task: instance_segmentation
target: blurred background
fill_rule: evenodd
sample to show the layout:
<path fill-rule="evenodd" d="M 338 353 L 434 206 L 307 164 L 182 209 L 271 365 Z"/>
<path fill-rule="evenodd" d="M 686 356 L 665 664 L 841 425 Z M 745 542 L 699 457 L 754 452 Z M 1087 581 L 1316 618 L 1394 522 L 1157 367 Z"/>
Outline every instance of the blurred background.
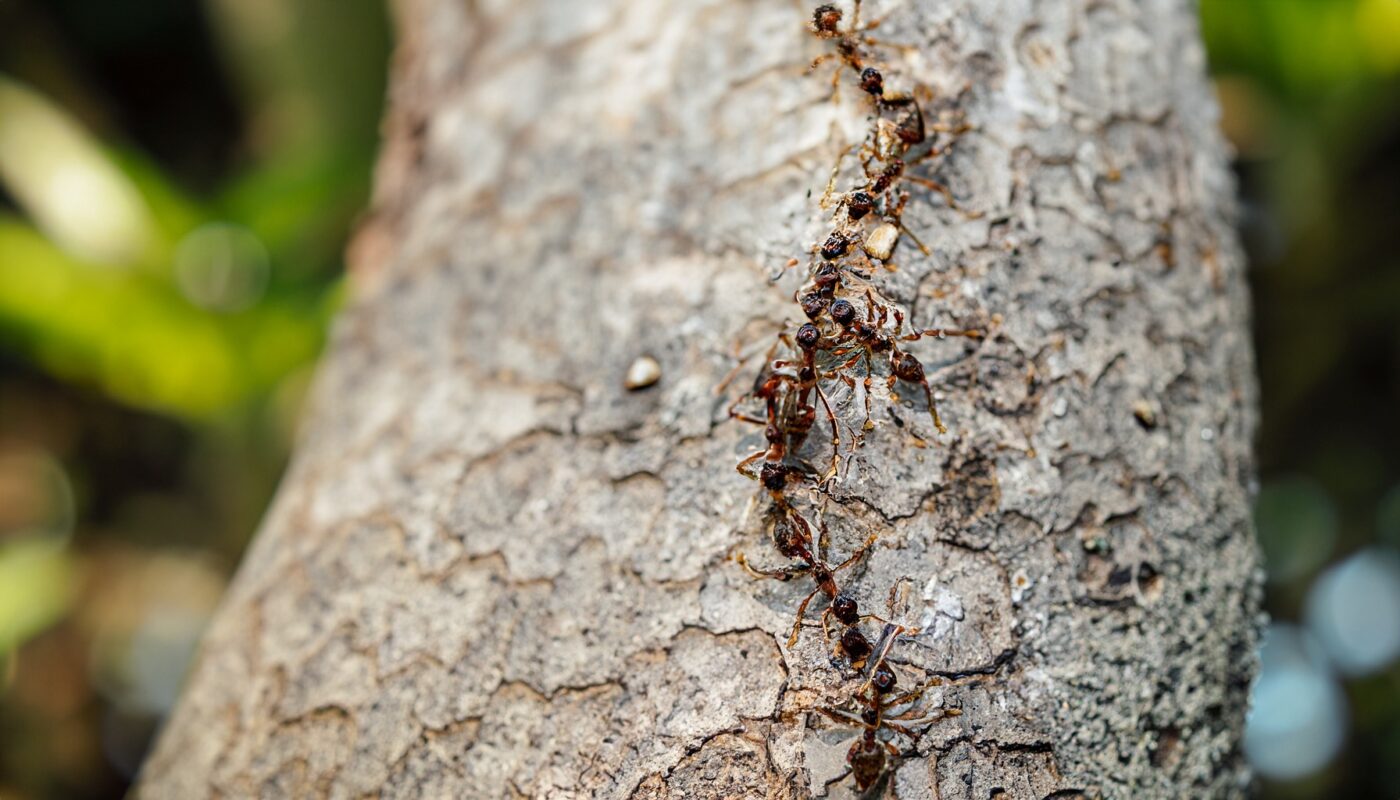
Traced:
<path fill-rule="evenodd" d="M 129 785 L 159 721 L 171 706 L 195 642 L 265 507 L 285 461 L 310 370 L 342 293 L 344 245 L 368 192 L 391 37 L 381 0 L 0 0 L 0 798 L 118 798 Z M 1400 798 L 1400 216 L 1400 0 L 1202 0 L 1203 23 L 1242 186 L 1263 403 L 1257 524 L 1268 567 L 1267 606 L 1272 617 L 1245 744 L 1268 798 Z"/>

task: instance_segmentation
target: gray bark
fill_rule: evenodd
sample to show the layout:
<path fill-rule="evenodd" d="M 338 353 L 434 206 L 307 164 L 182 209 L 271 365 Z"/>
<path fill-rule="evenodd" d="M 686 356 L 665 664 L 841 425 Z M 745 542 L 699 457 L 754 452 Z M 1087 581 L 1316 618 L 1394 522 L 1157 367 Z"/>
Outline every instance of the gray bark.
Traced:
<path fill-rule="evenodd" d="M 804 31 L 807 10 L 785 0 L 399 1 L 400 38 L 373 211 L 352 249 L 356 301 L 339 323 L 292 468 L 205 641 L 182 700 L 144 770 L 140 796 L 803 797 L 826 792 L 855 733 L 808 712 L 849 692 L 811 628 L 792 652 L 783 643 L 803 583 L 754 582 L 728 559 L 738 549 L 773 564 L 753 503 L 757 489 L 733 465 L 760 440 L 754 427 L 728 422 L 716 387 L 733 364 L 733 344 L 760 345 L 788 318 L 800 270 L 780 269 L 824 234 L 816 198 L 839 151 L 865 124 L 848 80 L 836 105 L 825 77 L 803 74 L 823 46 Z M 935 89 L 975 126 L 937 168 L 976 220 L 919 191 L 904 217 L 934 255 L 902 245 L 899 269 L 881 280 L 921 325 L 987 324 L 988 339 L 911 345 L 932 371 L 951 433 L 921 449 L 908 432 L 928 428 L 917 406 L 881 414 L 831 513 L 838 553 L 872 530 L 881 537 L 851 581 L 870 608 L 898 578 L 911 578 L 924 631 L 897 654 L 907 667 L 952 679 L 926 701 L 964 712 L 935 725 L 883 790 L 903 798 L 1239 797 L 1248 783 L 1239 743 L 1257 628 L 1257 562 L 1247 517 L 1254 393 L 1241 256 L 1230 223 L 1233 190 L 1189 0 L 871 2 L 883 39 L 916 45 L 890 68 Z M 660 384 L 639 393 L 623 389 L 627 365 L 646 352 L 662 363 Z"/>

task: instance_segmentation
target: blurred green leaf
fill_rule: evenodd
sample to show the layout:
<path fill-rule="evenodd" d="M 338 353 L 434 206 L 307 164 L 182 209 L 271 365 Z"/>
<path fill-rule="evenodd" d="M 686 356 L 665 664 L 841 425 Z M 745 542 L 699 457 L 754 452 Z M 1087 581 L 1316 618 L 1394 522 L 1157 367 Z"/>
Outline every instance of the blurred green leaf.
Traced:
<path fill-rule="evenodd" d="M 6 653 L 59 618 L 66 610 L 73 596 L 73 565 L 62 544 L 43 539 L 27 539 L 0 544 L 0 654 Z"/>
<path fill-rule="evenodd" d="M 37 231 L 17 219 L 0 215 L 0 250 L 8 254 L 0 263 L 0 339 L 8 339 L 53 373 L 78 383 L 94 384 L 124 402 L 190 417 L 209 417 L 270 391 L 285 374 L 315 357 L 330 310 L 318 295 L 269 298 L 251 310 L 231 315 L 217 315 L 194 306 L 165 278 L 137 272 L 113 271 L 77 260 L 53 245 Z"/>
<path fill-rule="evenodd" d="M 129 264 L 149 259 L 156 245 L 156 232 L 141 197 L 127 177 L 108 159 L 94 139 L 65 111 L 29 87 L 0 74 L 0 179 L 40 227 L 66 250 L 86 259 L 111 264 Z"/>

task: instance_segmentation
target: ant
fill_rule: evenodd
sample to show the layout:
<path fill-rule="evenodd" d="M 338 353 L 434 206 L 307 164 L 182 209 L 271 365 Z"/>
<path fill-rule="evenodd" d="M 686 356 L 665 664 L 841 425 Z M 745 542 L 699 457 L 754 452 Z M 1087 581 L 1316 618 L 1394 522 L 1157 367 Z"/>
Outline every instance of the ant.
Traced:
<path fill-rule="evenodd" d="M 849 770 L 859 791 L 867 790 L 883 777 L 889 759 L 903 757 L 910 754 L 900 750 L 893 742 L 879 739 L 881 730 L 903 737 L 916 746 L 923 735 L 915 729 L 945 718 L 961 716 L 961 709 L 945 709 L 931 715 L 916 704 L 929 685 L 891 697 L 898 685 L 895 674 L 882 657 L 873 670 L 870 681 L 855 697 L 856 703 L 863 707 L 858 715 L 841 709 L 818 709 L 834 721 L 855 725 L 863 731 L 846 753 Z"/>
<path fill-rule="evenodd" d="M 822 336 L 814 324 L 807 323 L 799 327 L 794 341 L 782 332 L 765 358 L 766 370 L 760 373 L 750 394 L 735 399 L 728 411 L 730 417 L 764 426 L 766 445 L 740 461 L 736 468 L 742 475 L 758 479 L 778 500 L 788 480 L 797 470 L 784 464 L 787 455 L 800 448 L 816 421 L 816 409 L 809 400 L 814 392 L 822 405 L 832 431 L 832 464 L 821 484 L 837 473 L 840 455 L 840 436 L 835 414 L 818 380 L 821 376 L 816 367 L 815 352 Z M 765 402 L 766 418 L 761 419 L 741 412 L 736 407 L 749 395 Z M 801 362 L 771 359 L 779 343 L 803 354 Z M 760 459 L 765 460 L 757 475 L 748 470 L 749 466 Z M 796 367 L 795 375 L 782 371 Z"/>
<path fill-rule="evenodd" d="M 889 367 L 888 388 L 892 390 L 897 380 L 920 384 L 925 393 L 933 423 L 939 433 L 947 433 L 935 404 L 932 390 L 922 363 L 913 355 L 900 349 L 896 341 L 916 341 L 924 337 L 946 338 L 953 337 L 980 339 L 984 335 L 982 331 L 933 328 L 915 330 L 904 334 L 898 333 L 903 326 L 902 317 L 897 320 L 895 333 L 885 331 L 886 319 L 882 308 L 877 318 L 875 303 L 867 305 L 865 321 L 859 319 L 854 305 L 844 298 L 833 301 L 829 310 L 830 316 L 843 330 L 837 341 L 847 341 L 847 346 L 831 351 L 837 356 L 854 353 L 837 372 L 853 367 L 863 359 L 866 367 L 865 384 L 866 390 L 866 430 L 870 426 L 869 386 L 876 356 L 886 358 Z M 854 378 L 843 374 L 842 379 L 854 388 Z"/>
<path fill-rule="evenodd" d="M 867 46 L 884 46 L 906 49 L 911 48 L 875 39 L 864 34 L 880 25 L 881 19 L 876 19 L 862 26 L 860 20 L 862 0 L 854 0 L 851 27 L 846 31 L 841 31 L 840 26 L 844 13 L 832 4 L 823 4 L 815 8 L 812 15 L 811 31 L 818 39 L 835 41 L 835 52 L 818 56 L 811 64 L 808 70 L 814 70 L 827 60 L 838 59 L 857 76 L 861 89 L 874 98 L 878 103 L 885 94 L 884 80 L 879 70 L 866 64 L 862 47 Z M 838 67 L 832 79 L 833 91 L 838 88 L 841 71 Z"/>
<path fill-rule="evenodd" d="M 789 649 L 796 645 L 808 606 L 817 594 L 822 594 L 834 603 L 840 598 L 851 599 L 839 590 L 835 575 L 862 559 L 877 539 L 873 533 L 844 561 L 834 567 L 827 564 L 830 535 L 825 519 L 818 514 L 818 524 L 820 534 L 816 541 L 816 554 L 812 552 L 813 537 L 810 523 L 789 504 L 784 501 L 777 506 L 777 516 L 773 523 L 770 534 L 777 550 L 787 558 L 799 560 L 800 564 L 773 570 L 758 569 L 750 565 L 742 552 L 735 557 L 738 562 L 752 577 L 760 579 L 769 578 L 787 582 L 798 575 L 811 574 L 816 587 L 800 602 L 787 642 Z M 861 659 L 874 651 L 861 633 L 859 639 L 852 637 L 847 653 L 853 657 L 859 652 L 862 640 L 867 649 Z M 843 635 L 842 646 L 847 644 Z"/>
<path fill-rule="evenodd" d="M 938 716 L 929 716 L 916 705 L 929 687 L 942 683 L 936 678 L 914 690 L 897 695 L 898 679 L 888 660 L 889 653 L 899 636 L 914 635 L 919 631 L 891 622 L 887 622 L 869 678 L 854 694 L 854 699 L 860 710 L 858 715 L 842 709 L 818 709 L 834 721 L 857 725 L 863 732 L 852 744 L 847 754 L 847 760 L 858 790 L 863 791 L 874 785 L 884 773 L 888 759 L 905 755 L 891 741 L 880 741 L 879 734 L 883 729 L 917 744 L 922 735 L 914 730 L 943 718 L 961 716 L 961 709 L 948 709 L 937 712 Z M 907 580 L 901 580 L 891 588 L 889 603 L 891 615 L 895 617 L 902 590 L 907 594 Z"/>

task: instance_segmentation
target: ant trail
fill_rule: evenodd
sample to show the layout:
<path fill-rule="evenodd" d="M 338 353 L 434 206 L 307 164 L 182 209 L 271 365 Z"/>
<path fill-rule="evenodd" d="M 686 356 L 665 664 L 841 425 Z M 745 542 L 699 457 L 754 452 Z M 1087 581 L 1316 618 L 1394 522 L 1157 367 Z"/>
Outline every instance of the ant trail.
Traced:
<path fill-rule="evenodd" d="M 853 82 L 864 99 L 868 124 L 861 140 L 842 144 L 817 205 L 830 222 L 826 235 L 805 252 L 806 278 L 791 296 L 804 321 L 784 324 L 765 352 L 751 386 L 728 405 L 729 418 L 763 428 L 763 443 L 736 463 L 736 472 L 759 483 L 761 490 L 745 509 L 745 519 L 761 503 L 769 540 L 785 564 L 760 568 L 739 551 L 734 559 L 752 578 L 782 580 L 811 579 L 811 590 L 798 602 L 787 640 L 788 656 L 793 657 L 812 602 L 826 602 L 818 622 L 831 666 L 854 684 L 842 706 L 814 710 L 860 731 L 848 754 L 849 772 L 861 792 L 888 776 L 890 762 L 911 752 L 895 742 L 915 745 L 934 722 L 961 713 L 955 709 L 928 711 L 919 704 L 927 688 L 940 682 L 935 676 L 902 693 L 890 657 L 896 646 L 920 633 L 908 623 L 909 581 L 901 578 L 888 591 L 887 618 L 863 612 L 853 580 L 848 577 L 876 545 L 876 535 L 868 532 L 839 562 L 833 559 L 826 507 L 844 483 L 841 466 L 854 464 L 875 424 L 871 399 L 882 394 L 897 425 L 922 447 L 923 439 L 893 412 L 901 383 L 916 388 L 927 404 L 933 439 L 946 431 L 926 368 L 906 345 L 925 339 L 982 339 L 987 333 L 978 327 L 926 327 L 910 324 L 908 313 L 880 285 L 880 277 L 897 270 L 896 256 L 905 237 L 925 257 L 933 252 L 903 221 L 914 187 L 939 196 L 948 209 L 972 219 L 946 184 L 911 172 L 915 166 L 942 156 L 968 125 L 926 120 L 923 105 L 934 93 L 891 69 L 889 54 L 913 49 L 871 36 L 882 19 L 862 20 L 862 0 L 853 0 L 849 22 L 841 9 L 825 2 L 812 10 L 808 32 L 829 48 L 811 62 L 811 72 L 832 63 L 832 101 L 838 103 L 843 78 Z M 758 351 L 743 356 L 716 390 L 722 395 Z M 872 621 L 881 625 L 873 641 L 866 628 Z M 795 490 L 801 487 L 809 497 L 802 501 Z M 804 264 L 794 257 L 788 267 Z"/>

